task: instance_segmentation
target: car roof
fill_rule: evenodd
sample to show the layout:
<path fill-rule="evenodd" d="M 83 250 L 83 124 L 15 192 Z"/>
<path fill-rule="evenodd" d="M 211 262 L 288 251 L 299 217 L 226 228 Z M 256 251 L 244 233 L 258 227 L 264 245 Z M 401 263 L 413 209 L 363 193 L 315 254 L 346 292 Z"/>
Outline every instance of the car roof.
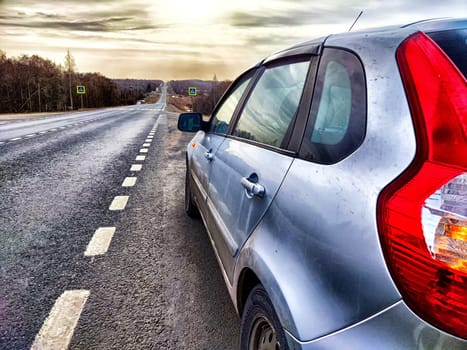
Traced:
<path fill-rule="evenodd" d="M 467 18 L 443 18 L 441 19 L 430 19 L 402 25 L 396 25 L 381 27 L 364 29 L 355 31 L 340 33 L 314 39 L 300 43 L 274 53 L 268 56 L 263 60 L 259 64 L 268 62 L 280 58 L 304 54 L 319 55 L 321 51 L 323 44 L 329 45 L 348 46 L 350 48 L 357 46 L 362 40 L 369 41 L 376 40 L 384 37 L 389 43 L 391 40 L 396 48 L 401 41 L 410 35 L 418 31 L 430 32 L 446 30 L 467 28 Z"/>

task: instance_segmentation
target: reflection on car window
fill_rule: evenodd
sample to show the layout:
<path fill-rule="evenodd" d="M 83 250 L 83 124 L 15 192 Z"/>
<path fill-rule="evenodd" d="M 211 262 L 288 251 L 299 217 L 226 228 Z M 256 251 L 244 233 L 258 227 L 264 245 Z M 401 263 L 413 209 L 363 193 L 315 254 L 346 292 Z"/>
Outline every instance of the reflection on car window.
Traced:
<path fill-rule="evenodd" d="M 317 115 L 314 129 L 312 135 L 312 142 L 316 142 L 333 145 L 339 143 L 345 135 L 348 127 L 351 109 L 351 90 L 349 74 L 343 65 L 334 61 L 330 61 L 327 65 L 325 75 L 322 93 Z"/>
<path fill-rule="evenodd" d="M 229 124 L 237 105 L 241 98 L 247 86 L 251 79 L 251 74 L 246 77 L 238 82 L 236 87 L 234 87 L 229 96 L 225 99 L 212 117 L 210 131 L 216 133 L 220 134 L 224 134 L 228 131 Z"/>
<path fill-rule="evenodd" d="M 277 147 L 280 147 L 288 128 L 296 113 L 308 70 L 309 62 L 301 62 L 293 63 L 267 68 L 261 77 L 248 100 L 236 126 L 233 135 Z"/>
<path fill-rule="evenodd" d="M 326 164 L 333 164 L 343 159 L 355 151 L 362 143 L 366 129 L 366 94 L 365 77 L 362 65 L 357 56 L 348 51 L 332 48 L 325 48 L 321 59 L 315 86 L 312 105 L 309 116 L 308 124 L 305 133 L 305 137 L 300 150 L 300 157 L 308 160 Z"/>

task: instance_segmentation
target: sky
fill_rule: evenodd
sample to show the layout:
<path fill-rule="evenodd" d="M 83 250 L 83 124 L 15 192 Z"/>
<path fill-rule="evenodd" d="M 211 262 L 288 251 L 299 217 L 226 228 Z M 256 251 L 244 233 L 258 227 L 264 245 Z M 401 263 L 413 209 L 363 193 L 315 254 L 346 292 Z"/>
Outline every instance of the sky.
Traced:
<path fill-rule="evenodd" d="M 218 80 L 231 80 L 265 56 L 294 44 L 325 35 L 347 31 L 359 13 L 364 12 L 353 30 L 392 24 L 405 24 L 424 19 L 439 17 L 467 17 L 467 0 L 281 0 L 146 0 L 76 0 L 0 0 L 0 49 L 10 57 L 16 57 L 23 54 L 41 56 L 62 65 L 68 48 L 75 59 L 77 72 L 99 72 L 110 78 L 163 79 L 212 79 L 215 74 Z"/>

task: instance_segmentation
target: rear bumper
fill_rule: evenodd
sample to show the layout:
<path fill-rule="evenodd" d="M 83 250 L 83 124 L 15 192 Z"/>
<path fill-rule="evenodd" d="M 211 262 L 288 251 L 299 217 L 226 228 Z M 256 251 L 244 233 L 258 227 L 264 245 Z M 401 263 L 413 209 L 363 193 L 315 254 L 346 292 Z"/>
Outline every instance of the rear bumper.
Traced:
<path fill-rule="evenodd" d="M 428 349 L 437 349 L 456 350 L 467 349 L 467 341 L 453 336 L 441 331 L 427 323 L 414 314 L 405 304 L 402 300 L 387 309 L 374 316 L 354 325 L 317 339 L 307 342 L 301 342 L 297 340 L 291 335 L 286 332 L 290 350 L 319 350 L 344 349 L 375 350 Z"/>

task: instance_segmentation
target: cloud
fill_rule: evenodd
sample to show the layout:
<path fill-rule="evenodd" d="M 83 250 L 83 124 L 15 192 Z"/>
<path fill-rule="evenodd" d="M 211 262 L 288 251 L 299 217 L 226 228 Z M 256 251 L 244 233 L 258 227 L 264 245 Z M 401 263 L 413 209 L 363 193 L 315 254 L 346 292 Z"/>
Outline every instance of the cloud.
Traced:
<path fill-rule="evenodd" d="M 55 16 L 50 16 L 46 18 L 54 18 L 54 20 L 43 21 L 39 20 L 35 20 L 24 22 L 10 22 L 0 21 L 0 26 L 20 27 L 27 28 L 39 28 L 56 29 L 68 31 L 89 31 L 100 32 L 113 31 L 116 29 L 125 29 L 125 26 L 123 22 L 128 21 L 128 18 L 110 18 L 98 20 L 62 20 Z"/>
<path fill-rule="evenodd" d="M 305 3 L 301 2 L 299 7 L 296 3 L 286 2 L 282 2 L 276 3 L 276 8 L 261 8 L 254 10 L 232 12 L 225 17 L 225 21 L 234 27 L 241 28 L 255 28 L 284 27 L 321 24 L 332 24 L 341 23 L 355 16 L 356 11 L 355 6 L 346 6 L 345 2 L 341 2 L 340 6 L 331 6 L 327 3 L 318 5 L 313 1 L 306 1 Z"/>
<path fill-rule="evenodd" d="M 100 71 L 111 77 L 136 77 L 147 76 L 168 78 L 173 77 L 199 77 L 210 78 L 215 74 L 232 78 L 245 68 L 271 53 L 310 39 L 347 30 L 360 11 L 365 11 L 353 30 L 383 25 L 408 23 L 424 18 L 439 16 L 459 16 L 467 12 L 465 0 L 449 0 L 434 2 L 423 0 L 328 0 L 319 2 L 315 0 L 262 0 L 258 1 L 238 0 L 212 4 L 215 0 L 183 0 L 194 6 L 181 7 L 184 1 L 166 0 L 151 1 L 131 0 L 51 0 L 45 1 L 23 0 L 0 0 L 0 37 L 2 49 L 15 54 L 39 54 L 62 62 L 65 53 L 64 48 L 70 48 L 76 57 L 79 68 L 85 71 Z M 196 13 L 185 13 L 188 8 L 202 9 L 203 3 L 215 7 L 215 11 L 207 11 L 201 19 Z"/>
<path fill-rule="evenodd" d="M 236 12 L 228 16 L 227 22 L 234 27 L 245 28 L 259 28 L 274 27 L 294 25 L 301 25 L 306 23 L 310 21 L 310 15 L 301 13 L 297 16 L 279 15 L 257 14 L 253 14 L 245 12 Z"/>
<path fill-rule="evenodd" d="M 67 31 L 84 31 L 107 32 L 126 30 L 132 31 L 137 30 L 157 29 L 168 26 L 157 25 L 153 24 L 151 18 L 141 6 L 134 2 L 130 2 L 120 1 L 117 6 L 114 2 L 109 0 L 101 1 L 81 0 L 79 3 L 58 1 L 54 0 L 48 2 L 46 6 L 41 6 L 40 4 L 27 6 L 27 1 L 19 1 L 13 5 L 0 7 L 0 26 L 4 27 L 43 28 Z M 90 7 L 90 2 L 97 6 Z"/>

